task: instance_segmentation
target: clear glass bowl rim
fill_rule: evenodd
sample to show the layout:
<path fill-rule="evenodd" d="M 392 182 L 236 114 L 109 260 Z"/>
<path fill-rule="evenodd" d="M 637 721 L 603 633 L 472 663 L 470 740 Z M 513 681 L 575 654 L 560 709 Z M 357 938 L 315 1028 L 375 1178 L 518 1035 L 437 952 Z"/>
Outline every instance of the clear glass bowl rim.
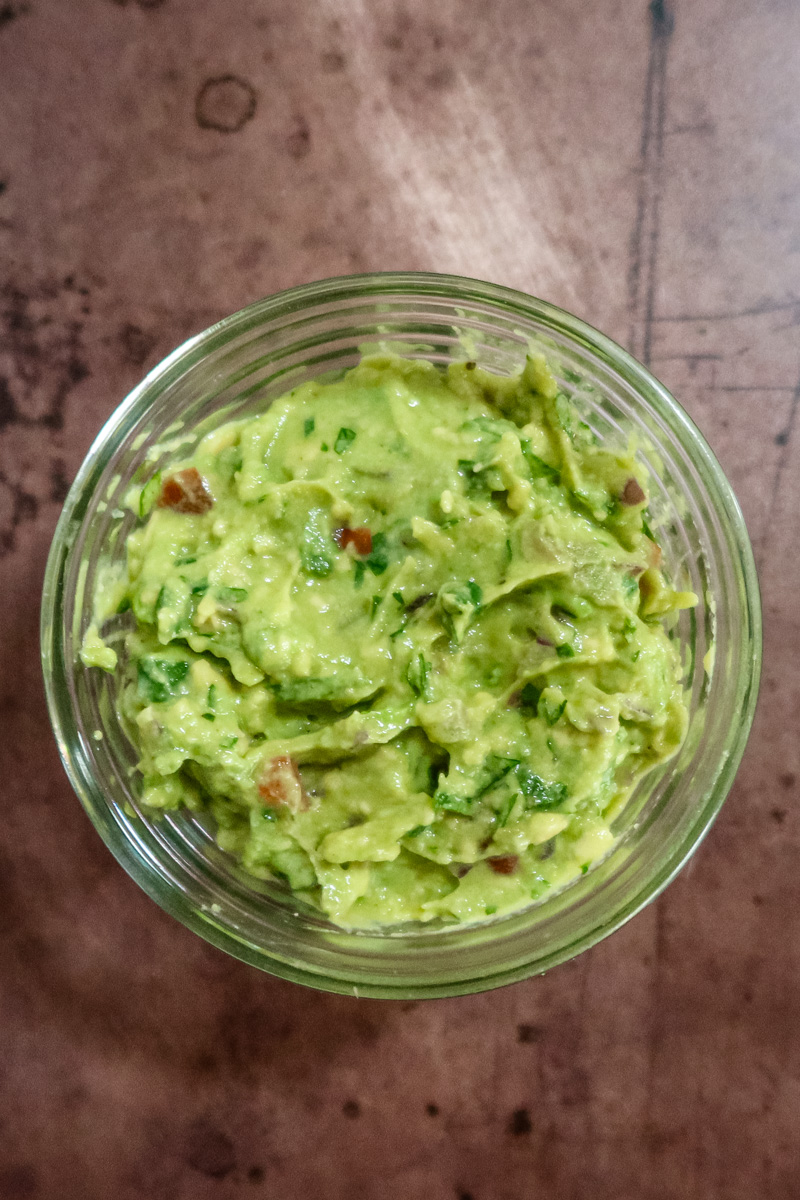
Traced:
<path fill-rule="evenodd" d="M 151 370 L 111 414 L 92 444 L 71 487 L 55 531 L 45 573 L 41 614 L 41 650 L 47 704 L 62 762 L 73 787 L 95 828 L 122 867 L 160 906 L 206 940 L 249 964 L 316 989 L 382 998 L 412 999 L 471 993 L 510 984 L 571 959 L 615 931 L 661 893 L 694 852 L 715 819 L 731 787 L 747 742 L 757 700 L 761 663 L 761 605 L 755 562 L 741 509 L 724 472 L 701 432 L 678 402 L 650 371 L 610 338 L 563 309 L 513 289 L 465 277 L 426 272 L 385 272 L 328 278 L 294 287 L 252 303 L 185 341 Z M 75 527 L 101 468 L 122 444 L 126 427 L 153 402 L 154 391 L 163 391 L 211 352 L 244 334 L 316 306 L 363 299 L 378 301 L 382 295 L 457 303 L 490 303 L 505 314 L 537 319 L 594 354 L 633 385 L 639 398 L 691 449 L 692 461 L 721 502 L 716 512 L 736 550 L 735 567 L 744 590 L 743 632 L 753 652 L 742 657 L 736 692 L 742 702 L 737 723 L 711 790 L 684 839 L 664 856 L 660 868 L 609 919 L 581 931 L 555 954 L 490 975 L 419 986 L 353 986 L 345 976 L 328 977 L 270 956 L 265 948 L 251 945 L 212 920 L 185 896 L 169 890 L 96 804 L 73 762 L 69 745 L 78 734 L 66 679 L 73 667 L 59 652 L 60 587 Z"/>

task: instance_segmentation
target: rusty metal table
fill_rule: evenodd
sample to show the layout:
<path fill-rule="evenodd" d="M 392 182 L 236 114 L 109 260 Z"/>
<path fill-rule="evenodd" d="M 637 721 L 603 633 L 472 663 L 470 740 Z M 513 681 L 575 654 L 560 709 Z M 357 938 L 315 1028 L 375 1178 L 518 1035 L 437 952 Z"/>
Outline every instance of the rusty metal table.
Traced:
<path fill-rule="evenodd" d="M 0 1196 L 68 1200 L 198 1200 L 269 1196 L 289 1200 L 628 1200 L 789 1200 L 800 1195 L 800 902 L 798 774 L 798 498 L 800 486 L 800 6 L 792 0 L 548 0 L 9 0 L 0 4 L 0 238 L 2 317 L 0 355 L 1 741 L 3 793 L 0 851 Z M 37 604 L 46 552 L 64 493 L 101 422 L 144 371 L 187 335 L 267 292 L 326 275 L 396 267 L 452 271 L 515 286 L 564 305 L 611 334 L 651 364 L 705 431 L 741 498 L 760 564 L 766 622 L 764 685 L 754 733 L 730 801 L 691 866 L 661 899 L 608 941 L 551 975 L 484 996 L 423 1004 L 367 1002 L 315 994 L 258 974 L 209 947 L 159 911 L 113 862 L 69 790 L 46 719 L 38 664 Z"/>

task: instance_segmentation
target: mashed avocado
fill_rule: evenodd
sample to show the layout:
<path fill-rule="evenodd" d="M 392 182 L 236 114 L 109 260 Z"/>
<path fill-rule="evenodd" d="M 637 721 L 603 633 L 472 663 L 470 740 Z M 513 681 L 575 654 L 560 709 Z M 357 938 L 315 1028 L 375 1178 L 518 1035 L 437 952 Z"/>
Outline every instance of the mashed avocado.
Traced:
<path fill-rule="evenodd" d="M 530 904 L 589 868 L 614 843 L 610 825 L 641 775 L 676 752 L 688 720 L 678 650 L 667 634 L 671 619 L 696 597 L 674 591 L 660 570 L 661 553 L 646 524 L 647 480 L 631 451 L 597 444 L 539 356 L 530 356 L 519 376 L 500 378 L 467 361 L 441 371 L 429 363 L 375 354 L 334 383 L 307 382 L 254 417 L 226 424 L 203 438 L 192 457 L 151 478 L 135 499 L 143 522 L 128 538 L 125 571 L 104 576 L 82 654 L 84 664 L 121 672 L 120 709 L 139 746 L 144 808 L 206 810 L 214 816 L 219 843 L 256 876 L 279 881 L 344 926 L 431 920 L 474 921 Z M 102 636 L 104 620 L 131 610 L 122 664 Z"/>

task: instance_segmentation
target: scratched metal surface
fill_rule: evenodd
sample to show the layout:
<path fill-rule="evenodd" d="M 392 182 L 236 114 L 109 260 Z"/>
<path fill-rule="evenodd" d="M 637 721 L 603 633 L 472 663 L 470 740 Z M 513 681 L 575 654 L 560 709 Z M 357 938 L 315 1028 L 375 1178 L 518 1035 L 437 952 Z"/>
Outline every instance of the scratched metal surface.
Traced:
<path fill-rule="evenodd" d="M 677 0 L 648 7 L 644 0 L 439 0 L 438 5 L 404 0 L 13 0 L 0 6 L 2 345 L 0 349 L 0 531 L 2 555 L 2 837 L 0 880 L 0 1197 L 179 1200 L 271 1196 L 295 1200 L 521 1200 L 530 1196 L 627 1200 L 794 1198 L 800 1193 L 800 938 L 797 542 L 800 368 L 800 7 L 791 0 Z M 143 372 L 185 336 L 264 293 L 331 273 L 409 267 L 468 273 L 531 291 L 577 312 L 645 357 L 707 433 L 740 496 L 758 552 L 767 620 L 763 696 L 745 763 L 723 814 L 691 866 L 657 903 L 593 952 L 545 977 L 487 996 L 419 1005 L 327 998 L 263 977 L 208 947 L 156 909 L 111 860 L 68 789 L 46 721 L 37 658 L 37 593 L 60 502 L 98 426 Z"/>

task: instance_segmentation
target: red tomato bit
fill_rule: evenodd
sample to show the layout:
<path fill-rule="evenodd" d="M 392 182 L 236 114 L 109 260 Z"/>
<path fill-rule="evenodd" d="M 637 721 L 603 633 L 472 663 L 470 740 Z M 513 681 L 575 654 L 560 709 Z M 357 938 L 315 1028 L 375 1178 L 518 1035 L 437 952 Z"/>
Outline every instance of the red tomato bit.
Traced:
<path fill-rule="evenodd" d="M 346 549 L 352 543 L 358 555 L 365 556 L 372 552 L 372 538 L 371 531 L 366 527 L 351 528 L 342 526 L 334 531 L 334 539 L 342 550 Z"/>
<path fill-rule="evenodd" d="M 520 858 L 516 855 L 510 854 L 508 855 L 496 856 L 488 858 L 487 861 L 491 869 L 496 873 L 502 875 L 511 875 L 516 871 Z"/>
<path fill-rule="evenodd" d="M 205 482 L 197 470 L 193 467 L 179 471 L 164 480 L 156 506 L 187 514 L 204 514 L 212 508 L 214 502 Z"/>
<path fill-rule="evenodd" d="M 259 794 L 266 805 L 270 807 L 287 807 L 293 814 L 309 807 L 308 798 L 304 790 L 297 765 L 288 755 L 279 755 L 264 764 L 257 786 Z"/>

